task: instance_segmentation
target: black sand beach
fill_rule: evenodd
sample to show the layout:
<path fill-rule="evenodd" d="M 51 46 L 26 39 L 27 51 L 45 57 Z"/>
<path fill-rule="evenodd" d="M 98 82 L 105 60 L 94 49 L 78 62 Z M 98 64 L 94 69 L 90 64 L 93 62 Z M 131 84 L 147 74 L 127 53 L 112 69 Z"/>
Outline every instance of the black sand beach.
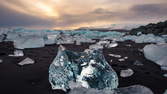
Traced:
<path fill-rule="evenodd" d="M 14 49 L 13 44 L 12 42 L 4 42 L 0 43 L 0 57 L 3 61 L 0 65 L 0 94 L 64 94 L 65 92 L 58 90 L 53 91 L 49 83 L 48 78 L 48 69 L 53 60 L 57 53 L 58 47 L 58 45 L 52 45 L 46 46 L 42 48 L 26 49 L 23 50 L 25 55 L 22 57 L 9 57 L 8 55 L 13 53 Z M 161 71 L 160 67 L 154 63 L 148 60 L 146 60 L 142 52 L 138 50 L 141 49 L 147 44 L 138 44 L 130 41 L 126 41 L 124 42 L 119 42 L 119 46 L 113 48 L 107 49 L 106 47 L 103 51 L 105 57 L 108 62 L 113 68 L 117 73 L 119 77 L 119 87 L 124 87 L 137 84 L 143 85 L 151 89 L 154 93 L 155 94 L 162 94 L 167 87 L 167 78 L 163 77 L 163 73 L 167 73 L 167 71 Z M 88 48 L 90 44 L 83 44 L 79 46 L 70 44 L 71 45 L 64 45 L 67 49 L 75 51 L 84 51 L 84 49 Z M 133 69 L 135 73 L 130 77 L 124 78 L 120 77 L 120 70 L 125 69 L 126 69 L 129 68 Z M 35 60 L 35 64 L 30 65 L 20 66 L 17 63 L 28 57 L 34 60 Z M 108 54 L 116 54 L 120 55 L 124 57 L 128 56 L 128 59 L 122 62 L 118 61 L 118 59 L 114 57 L 108 56 Z M 137 66 L 133 63 L 137 60 L 145 64 L 142 66 Z M 112 62 L 109 61 L 112 59 Z"/>

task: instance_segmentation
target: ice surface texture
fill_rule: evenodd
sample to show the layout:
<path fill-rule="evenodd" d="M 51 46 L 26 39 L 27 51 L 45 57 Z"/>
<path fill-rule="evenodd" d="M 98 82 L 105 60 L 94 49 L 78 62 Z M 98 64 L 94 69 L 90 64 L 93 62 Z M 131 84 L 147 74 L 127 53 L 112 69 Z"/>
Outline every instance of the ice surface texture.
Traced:
<path fill-rule="evenodd" d="M 75 88 L 72 90 L 71 90 L 69 94 L 153 94 L 153 93 L 149 88 L 139 85 L 134 85 L 132 86 L 131 86 L 123 88 L 119 88 L 112 90 L 106 90 L 108 89 L 104 90 L 100 90 L 94 89 L 90 88 L 92 89 L 80 88 Z"/>
<path fill-rule="evenodd" d="M 153 44 L 147 45 L 143 48 L 144 52 L 144 55 L 147 59 L 152 61 L 161 66 L 162 69 L 167 70 L 167 44 L 166 43 L 164 44 L 157 44 L 159 45 Z"/>
<path fill-rule="evenodd" d="M 49 71 L 49 81 L 52 87 L 52 89 L 61 89 L 65 91 L 68 89 L 70 89 L 70 87 L 69 83 L 72 81 L 81 85 L 82 87 L 89 88 L 103 89 L 105 88 L 112 89 L 117 88 L 118 84 L 118 78 L 116 73 L 106 61 L 104 57 L 101 52 L 102 51 L 95 50 L 92 52 L 87 52 L 89 53 L 84 52 L 76 53 L 78 52 L 74 52 L 67 50 L 61 48 L 63 47 L 59 47 L 59 50 L 57 55 L 50 66 Z"/>

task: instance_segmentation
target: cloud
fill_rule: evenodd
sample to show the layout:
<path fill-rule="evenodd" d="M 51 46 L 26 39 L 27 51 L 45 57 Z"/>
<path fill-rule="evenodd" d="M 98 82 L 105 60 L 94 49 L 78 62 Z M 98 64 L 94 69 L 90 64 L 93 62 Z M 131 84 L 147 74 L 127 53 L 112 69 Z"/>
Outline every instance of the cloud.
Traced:
<path fill-rule="evenodd" d="M 109 24 L 126 23 L 139 23 L 154 22 L 164 20 L 166 20 L 167 16 L 167 11 L 166 13 L 167 7 L 167 1 L 165 0 L 111 0 L 26 0 L 28 1 L 22 0 L 0 0 L 1 1 L 0 6 L 0 11 L 1 15 L 0 18 L 0 26 L 28 26 L 26 27 L 35 26 L 33 27 L 38 26 L 52 28 L 52 27 L 59 28 L 66 28 L 88 26 L 92 26 Z"/>
<path fill-rule="evenodd" d="M 135 12 L 137 16 L 138 15 L 142 17 L 145 16 L 145 17 L 147 16 L 158 17 L 162 17 L 167 16 L 167 3 L 165 4 L 149 4 L 139 5 L 133 6 L 131 10 Z"/>
<path fill-rule="evenodd" d="M 0 27 L 8 27 L 12 26 L 10 27 L 21 26 L 31 27 L 36 26 L 42 26 L 49 27 L 53 26 L 53 22 L 54 23 L 51 19 L 44 19 L 37 17 L 26 14 L 23 14 L 12 10 L 2 6 L 0 6 L 0 14 L 1 12 L 0 19 Z"/>

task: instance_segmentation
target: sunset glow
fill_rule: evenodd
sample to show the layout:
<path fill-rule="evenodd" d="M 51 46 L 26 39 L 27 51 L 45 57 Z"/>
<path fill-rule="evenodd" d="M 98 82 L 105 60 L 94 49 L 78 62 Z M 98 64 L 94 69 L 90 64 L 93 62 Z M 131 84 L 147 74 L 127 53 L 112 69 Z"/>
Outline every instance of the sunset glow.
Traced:
<path fill-rule="evenodd" d="M 160 21 L 166 18 L 167 16 L 166 17 L 167 12 L 165 11 L 167 8 L 166 6 L 167 2 L 166 0 L 0 0 L 1 1 L 0 5 L 2 10 L 3 9 L 7 9 L 18 15 L 25 15 L 23 19 L 27 22 L 26 17 L 30 17 L 39 21 L 40 22 L 36 22 L 36 25 L 43 27 L 56 28 L 68 28 L 70 29 L 82 27 L 97 26 L 108 24 L 125 23 L 136 23 L 155 22 Z M 32 23 L 34 23 L 34 20 L 32 20 Z M 6 10 L 6 16 L 8 13 L 7 12 Z M 3 19 L 4 20 L 5 16 Z M 15 19 L 17 18 L 12 18 Z M 25 26 L 27 25 L 22 25 Z"/>

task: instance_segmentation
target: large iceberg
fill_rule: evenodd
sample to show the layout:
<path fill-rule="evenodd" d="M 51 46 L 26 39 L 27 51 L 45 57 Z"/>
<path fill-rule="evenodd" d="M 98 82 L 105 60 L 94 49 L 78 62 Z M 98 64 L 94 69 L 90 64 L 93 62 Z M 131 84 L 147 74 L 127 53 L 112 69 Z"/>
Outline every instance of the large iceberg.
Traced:
<path fill-rule="evenodd" d="M 89 52 L 78 52 L 80 53 L 70 51 L 65 49 L 61 46 L 60 45 L 58 53 L 56 57 L 53 61 L 49 68 L 49 81 L 52 87 L 52 89 L 61 89 L 65 91 L 68 89 L 70 89 L 70 83 L 71 81 L 79 84 L 83 87 L 87 88 L 104 89 L 106 88 L 111 89 L 117 88 L 118 84 L 118 78 L 116 73 L 106 61 L 104 57 L 101 52 L 101 51 L 96 50 Z"/>
<path fill-rule="evenodd" d="M 144 55 L 147 59 L 152 61 L 161 66 L 162 69 L 166 69 L 167 71 L 167 44 L 165 43 L 163 44 L 156 44 L 158 45 L 154 44 L 147 45 L 143 48 L 144 52 Z"/>

